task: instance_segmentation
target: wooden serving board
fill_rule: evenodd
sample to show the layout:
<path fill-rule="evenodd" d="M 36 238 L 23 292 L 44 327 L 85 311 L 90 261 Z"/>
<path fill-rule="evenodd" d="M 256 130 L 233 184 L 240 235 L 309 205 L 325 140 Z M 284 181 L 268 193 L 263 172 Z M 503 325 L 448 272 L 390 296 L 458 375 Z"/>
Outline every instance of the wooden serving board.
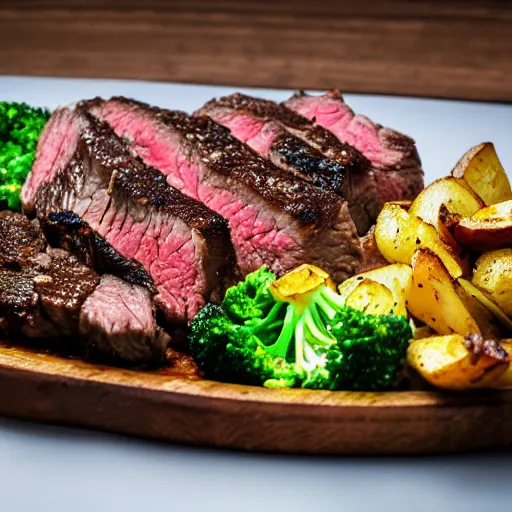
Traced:
<path fill-rule="evenodd" d="M 0 414 L 24 419 L 85 427 L 149 438 L 191 444 L 256 451 L 327 454 L 419 454 L 457 452 L 512 447 L 512 391 L 469 394 L 444 394 L 432 392 L 407 392 L 365 393 L 298 390 L 275 390 L 219 383 L 172 373 L 165 375 L 124 370 L 56 356 L 0 342 Z"/>

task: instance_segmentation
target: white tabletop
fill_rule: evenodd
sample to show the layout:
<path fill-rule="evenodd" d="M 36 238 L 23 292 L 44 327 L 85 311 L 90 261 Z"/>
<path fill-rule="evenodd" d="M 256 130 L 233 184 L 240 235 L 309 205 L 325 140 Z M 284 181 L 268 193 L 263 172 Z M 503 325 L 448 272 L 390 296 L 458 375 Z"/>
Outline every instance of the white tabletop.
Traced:
<path fill-rule="evenodd" d="M 418 512 L 508 510 L 512 496 L 512 453 L 408 458 L 320 458 L 236 453 L 135 440 L 113 435 L 0 419 L 0 512 L 83 512 L 124 511 L 237 512 L 366 511 L 379 512 L 407 510 Z M 447 174 L 458 159 L 470 146 L 483 141 L 493 141 L 505 168 L 512 169 L 512 146 L 510 142 L 512 106 L 504 105 L 353 95 L 346 95 L 347 102 L 357 111 L 416 138 L 428 181 Z M 212 97 L 232 92 L 233 88 L 100 80 L 35 79 L 0 76 L 0 100 L 16 100 L 51 107 L 94 96 L 125 95 L 163 106 L 191 111 Z M 257 90 L 253 94 L 278 100 L 286 98 L 290 92 Z"/>

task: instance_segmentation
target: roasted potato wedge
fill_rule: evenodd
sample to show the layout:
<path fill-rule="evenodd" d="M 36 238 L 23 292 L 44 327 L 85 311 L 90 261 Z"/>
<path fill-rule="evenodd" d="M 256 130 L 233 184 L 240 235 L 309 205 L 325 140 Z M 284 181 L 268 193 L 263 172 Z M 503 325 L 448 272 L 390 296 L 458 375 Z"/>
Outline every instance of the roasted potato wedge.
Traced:
<path fill-rule="evenodd" d="M 387 203 L 382 210 L 376 222 L 375 239 L 378 249 L 385 259 L 391 263 L 399 263 L 410 264 L 414 253 L 418 248 L 425 247 L 436 253 L 454 278 L 469 275 L 471 268 L 471 263 L 467 254 L 459 247 L 453 247 L 446 244 L 441 240 L 435 228 L 415 216 L 410 214 L 399 205 L 391 203 Z"/>
<path fill-rule="evenodd" d="M 475 270 L 472 279 L 472 283 L 478 288 L 488 295 L 505 313 L 508 317 L 512 317 L 512 249 L 500 249 L 498 250 L 485 253 L 479 257 L 475 264 Z"/>
<path fill-rule="evenodd" d="M 453 227 L 453 235 L 457 242 L 478 252 L 484 252 L 507 247 L 512 247 L 512 199 L 483 208 L 470 217 L 460 219 Z"/>
<path fill-rule="evenodd" d="M 395 310 L 397 304 L 391 291 L 384 285 L 375 281 L 364 278 L 348 296 L 345 303 L 347 306 L 364 311 L 369 314 L 378 315 L 387 315 L 391 313 L 397 314 Z"/>
<path fill-rule="evenodd" d="M 454 281 L 440 258 L 426 247 L 415 251 L 412 262 L 412 281 L 410 292 L 407 297 L 407 309 L 412 315 L 426 324 L 439 334 L 447 334 L 456 333 L 462 335 L 482 332 L 457 292 Z"/>
<path fill-rule="evenodd" d="M 407 315 L 405 301 L 411 285 L 411 276 L 412 270 L 410 266 L 398 263 L 375 269 L 355 275 L 342 283 L 338 288 L 340 295 L 346 299 L 358 286 L 363 280 L 367 279 L 381 284 L 391 291 L 396 304 L 393 309 L 395 314 L 400 315 Z"/>
<path fill-rule="evenodd" d="M 509 363 L 507 354 L 496 341 L 485 341 L 481 335 L 473 334 L 465 337 L 457 334 L 452 335 L 440 336 L 414 340 L 409 345 L 407 355 L 408 364 L 416 370 L 423 378 L 436 387 L 447 389 L 458 390 L 488 387 L 495 381 L 507 370 Z"/>
<path fill-rule="evenodd" d="M 454 283 L 454 287 L 459 297 L 467 310 L 476 323 L 482 335 L 487 339 L 499 339 L 503 333 L 500 328 L 501 323 L 491 310 L 484 306 L 474 295 L 469 293 L 458 281 Z"/>
<path fill-rule="evenodd" d="M 436 228 L 443 241 L 449 244 L 454 240 L 446 229 L 440 217 L 440 211 L 443 204 L 450 214 L 465 217 L 471 216 L 484 206 L 483 202 L 472 190 L 464 180 L 452 177 L 446 177 L 435 181 L 423 190 L 416 198 L 413 202 L 409 210 L 409 214 L 415 215 Z"/>
<path fill-rule="evenodd" d="M 465 279 L 458 279 L 458 284 L 469 294 L 480 302 L 485 308 L 489 310 L 508 331 L 512 332 L 512 321 L 502 309 L 494 302 L 490 299 L 479 289 L 470 282 Z"/>
<path fill-rule="evenodd" d="M 336 291 L 335 284 L 327 273 L 318 267 L 310 264 L 303 264 L 290 271 L 275 281 L 270 286 L 270 291 L 276 300 L 296 303 L 307 302 L 311 293 L 321 286 L 326 285 Z"/>
<path fill-rule="evenodd" d="M 488 142 L 473 147 L 464 154 L 452 171 L 452 176 L 459 178 L 463 178 L 480 198 L 488 205 L 512 199 L 511 185 L 496 152 L 493 144 Z"/>

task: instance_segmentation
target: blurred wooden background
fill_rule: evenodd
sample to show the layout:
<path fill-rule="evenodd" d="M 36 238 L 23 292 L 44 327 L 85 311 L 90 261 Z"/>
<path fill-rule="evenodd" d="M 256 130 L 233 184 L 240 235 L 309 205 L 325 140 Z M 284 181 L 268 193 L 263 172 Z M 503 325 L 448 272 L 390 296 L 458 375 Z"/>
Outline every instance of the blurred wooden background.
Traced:
<path fill-rule="evenodd" d="M 254 86 L 305 88 L 338 87 L 345 91 L 398 94 L 505 101 L 512 101 L 512 1 L 456 0 L 366 0 L 333 1 L 328 0 L 0 0 L 0 74 L 125 78 Z"/>

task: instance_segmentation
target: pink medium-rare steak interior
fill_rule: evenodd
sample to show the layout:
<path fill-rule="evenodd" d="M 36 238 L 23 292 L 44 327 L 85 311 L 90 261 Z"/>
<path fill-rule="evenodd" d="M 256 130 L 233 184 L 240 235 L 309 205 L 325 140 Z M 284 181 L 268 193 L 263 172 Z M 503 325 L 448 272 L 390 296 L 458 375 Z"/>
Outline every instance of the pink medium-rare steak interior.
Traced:
<path fill-rule="evenodd" d="M 244 274 L 266 264 L 279 275 L 305 261 L 315 262 L 332 270 L 337 279 L 342 279 L 356 270 L 360 260 L 360 244 L 352 221 L 342 200 L 331 193 L 324 193 L 306 184 L 292 183 L 288 176 L 232 137 L 227 130 L 205 117 L 192 117 L 180 112 L 165 111 L 123 98 L 116 98 L 107 101 L 95 100 L 86 103 L 88 109 L 109 123 L 118 134 L 131 142 L 133 148 L 146 163 L 162 171 L 169 183 L 188 195 L 201 201 L 228 220 L 239 266 Z M 293 188 L 300 199 L 284 202 L 273 201 L 272 193 L 281 198 L 290 192 L 284 188 Z"/>
<path fill-rule="evenodd" d="M 60 116 L 61 122 L 52 122 L 52 129 L 64 136 L 63 130 L 69 130 L 76 135 L 71 144 L 77 149 L 65 167 L 61 162 L 56 173 L 43 164 L 51 165 L 51 159 L 42 160 L 33 170 L 47 178 L 54 176 L 51 180 L 39 186 L 37 191 L 27 191 L 27 196 L 36 197 L 36 208 L 42 215 L 58 210 L 70 210 L 82 217 L 123 256 L 138 260 L 151 275 L 158 291 L 155 301 L 170 322 L 181 322 L 192 318 L 221 283 L 233 262 L 231 244 L 226 222 L 219 216 L 201 204 L 187 197 L 168 185 L 161 173 L 144 165 L 142 161 L 131 154 L 126 145 L 107 125 L 86 114 L 74 112 L 71 129 L 67 116 Z M 37 178 L 26 184 L 27 188 L 45 179 Z M 44 150 L 37 155 L 44 156 Z"/>
<path fill-rule="evenodd" d="M 155 356 L 163 356 L 169 339 L 157 326 L 153 312 L 153 306 L 150 293 L 145 288 L 131 284 L 111 275 L 104 275 L 96 289 L 85 301 L 80 312 L 79 328 L 80 334 L 96 350 L 103 354 L 130 362 L 150 361 Z"/>
<path fill-rule="evenodd" d="M 329 91 L 326 95 L 316 96 L 301 94 L 295 95 L 283 104 L 289 108 L 309 119 L 314 119 L 316 123 L 333 132 L 339 139 L 352 145 L 362 152 L 375 166 L 388 167 L 401 167 L 405 159 L 414 158 L 419 161 L 413 140 L 406 136 L 389 128 L 382 127 L 363 115 L 356 115 L 353 111 L 344 101 L 339 91 Z"/>
<path fill-rule="evenodd" d="M 29 174 L 22 190 L 21 195 L 24 211 L 30 214 L 34 214 L 34 206 L 35 196 L 40 185 L 51 181 L 58 172 L 64 170 L 76 150 L 79 132 L 83 128 L 71 109 L 61 107 L 54 112 L 39 138 L 36 156 L 32 170 Z"/>

